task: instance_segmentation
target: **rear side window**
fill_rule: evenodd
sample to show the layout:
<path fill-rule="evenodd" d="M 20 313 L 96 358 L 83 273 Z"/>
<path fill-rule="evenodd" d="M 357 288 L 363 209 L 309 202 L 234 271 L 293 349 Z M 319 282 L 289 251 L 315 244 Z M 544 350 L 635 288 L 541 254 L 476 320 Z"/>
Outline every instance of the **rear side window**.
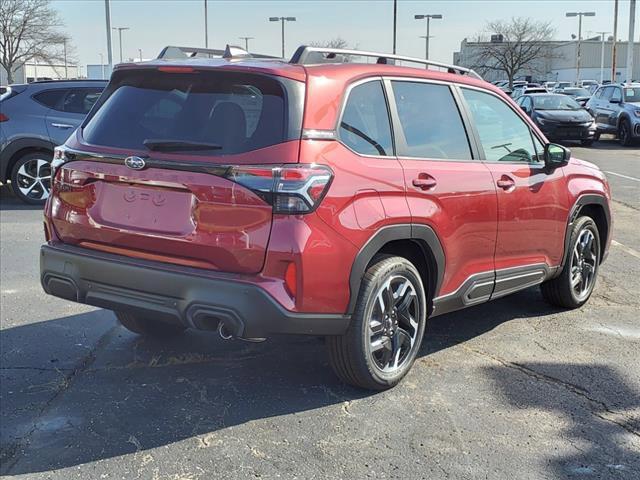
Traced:
<path fill-rule="evenodd" d="M 69 90 L 63 89 L 57 89 L 53 90 L 49 90 L 38 93 L 32 97 L 39 103 L 49 108 L 60 110 L 64 98 L 68 91 Z"/>
<path fill-rule="evenodd" d="M 59 109 L 68 113 L 74 113 L 86 115 L 90 110 L 99 97 L 102 91 L 101 89 L 81 88 L 69 90 L 65 96 L 61 106 Z"/>
<path fill-rule="evenodd" d="M 370 81 L 352 88 L 349 95 L 339 127 L 340 140 L 355 152 L 365 155 L 386 156 L 393 155 L 391 131 L 389 115 L 381 81 Z"/>
<path fill-rule="evenodd" d="M 407 152 L 398 152 L 402 156 L 433 158 L 438 159 L 471 159 L 472 157 L 465 129 L 459 112 L 449 87 L 442 85 L 402 81 L 392 81 L 393 90 L 400 121 L 406 142 Z"/>
<path fill-rule="evenodd" d="M 145 140 L 164 140 L 213 144 L 217 148 L 200 152 L 209 155 L 218 155 L 242 153 L 280 143 L 286 140 L 299 139 L 301 128 L 301 100 L 304 87 L 302 83 L 260 75 L 230 72 L 167 73 L 151 70 L 125 73 L 115 77 L 106 94 L 106 99 L 83 127 L 83 134 L 86 141 L 93 144 L 140 150 L 145 150 Z M 198 155 L 197 150 L 183 152 Z"/>

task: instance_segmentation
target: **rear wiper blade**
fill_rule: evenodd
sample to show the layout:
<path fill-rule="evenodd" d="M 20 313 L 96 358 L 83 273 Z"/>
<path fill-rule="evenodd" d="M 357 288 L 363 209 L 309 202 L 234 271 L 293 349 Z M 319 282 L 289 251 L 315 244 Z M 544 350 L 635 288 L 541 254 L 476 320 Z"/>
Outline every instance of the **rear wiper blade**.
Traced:
<path fill-rule="evenodd" d="M 156 151 L 172 152 L 177 151 L 202 151 L 223 149 L 222 145 L 211 143 L 195 142 L 178 140 L 146 139 L 143 143 L 149 150 Z"/>

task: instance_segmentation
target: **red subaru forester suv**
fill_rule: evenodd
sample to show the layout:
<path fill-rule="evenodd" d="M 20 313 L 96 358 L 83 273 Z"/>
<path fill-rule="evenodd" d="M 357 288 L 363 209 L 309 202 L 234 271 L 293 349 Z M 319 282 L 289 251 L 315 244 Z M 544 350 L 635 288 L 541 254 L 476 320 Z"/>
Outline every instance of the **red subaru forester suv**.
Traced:
<path fill-rule="evenodd" d="M 566 308 L 579 308 L 590 296 L 611 239 L 610 191 L 603 173 L 592 164 L 570 157 L 568 149 L 551 143 L 507 96 L 466 68 L 424 62 L 418 69 L 405 64 L 421 60 L 374 53 L 300 47 L 290 62 L 234 56 L 229 48 L 223 59 L 195 58 L 118 65 L 105 91 L 80 128 L 55 152 L 53 190 L 45 210 L 46 243 L 41 250 L 41 281 L 46 292 L 62 298 L 113 310 L 124 327 L 141 334 L 173 336 L 188 328 L 218 330 L 224 338 L 262 339 L 274 334 L 326 335 L 331 363 L 340 379 L 364 388 L 383 389 L 394 385 L 409 371 L 419 350 L 427 319 L 540 284 L 545 300 Z"/>

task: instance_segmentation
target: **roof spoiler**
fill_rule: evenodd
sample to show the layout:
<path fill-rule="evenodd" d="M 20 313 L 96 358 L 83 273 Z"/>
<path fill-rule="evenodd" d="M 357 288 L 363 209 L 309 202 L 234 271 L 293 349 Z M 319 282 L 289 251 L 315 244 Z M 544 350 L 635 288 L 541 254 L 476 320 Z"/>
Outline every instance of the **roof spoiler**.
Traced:
<path fill-rule="evenodd" d="M 196 47 L 174 46 L 165 46 L 156 58 L 161 59 L 170 59 L 203 58 L 211 58 L 238 59 L 254 58 L 261 59 L 277 59 L 278 57 L 255 53 L 251 53 L 237 46 L 227 45 L 225 49 L 212 49 Z"/>
<path fill-rule="evenodd" d="M 290 63 L 303 65 L 307 64 L 330 63 L 350 63 L 350 57 L 360 57 L 375 58 L 377 64 L 394 64 L 399 61 L 421 64 L 430 67 L 435 67 L 446 70 L 449 73 L 471 76 L 482 81 L 482 77 L 473 70 L 465 67 L 412 57 L 376 52 L 363 51 L 351 49 L 344 49 L 317 47 L 306 46 L 304 45 L 299 47 L 291 58 Z"/>

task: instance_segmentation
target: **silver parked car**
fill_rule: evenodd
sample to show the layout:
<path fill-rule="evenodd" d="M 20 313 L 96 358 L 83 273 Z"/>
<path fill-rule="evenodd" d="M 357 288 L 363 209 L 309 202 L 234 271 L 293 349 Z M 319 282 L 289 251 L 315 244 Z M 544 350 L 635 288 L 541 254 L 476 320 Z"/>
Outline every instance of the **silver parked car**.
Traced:
<path fill-rule="evenodd" d="M 16 196 L 27 203 L 36 204 L 44 203 L 48 197 L 51 184 L 51 175 L 50 164 L 55 146 L 63 144 L 69 136 L 81 123 L 107 84 L 106 80 L 59 80 L 57 81 L 41 81 L 28 84 L 11 85 L 0 97 L 0 180 L 4 183 L 11 182 L 12 189 Z"/>
<path fill-rule="evenodd" d="M 598 135 L 604 133 L 616 135 L 621 145 L 630 146 L 640 141 L 640 83 L 630 83 L 626 84 L 611 84 L 603 86 L 593 95 L 585 106 L 594 118 L 597 126 Z"/>

